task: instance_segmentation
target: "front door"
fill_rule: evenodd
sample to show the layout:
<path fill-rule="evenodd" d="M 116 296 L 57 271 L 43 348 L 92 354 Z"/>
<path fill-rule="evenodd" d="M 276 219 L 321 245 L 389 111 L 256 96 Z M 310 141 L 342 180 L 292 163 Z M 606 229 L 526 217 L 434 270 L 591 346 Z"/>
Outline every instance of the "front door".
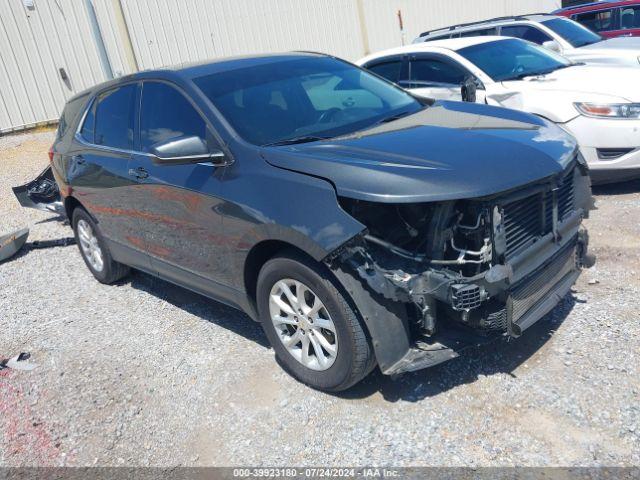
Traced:
<path fill-rule="evenodd" d="M 201 115 L 187 97 L 172 84 L 156 81 L 144 81 L 142 88 L 139 121 L 139 141 L 128 170 L 138 183 L 135 196 L 136 207 L 142 212 L 139 218 L 139 225 L 153 269 L 164 277 L 203 292 L 217 296 L 216 286 L 224 276 L 224 250 L 222 230 L 222 217 L 219 210 L 224 167 L 217 167 L 210 163 L 197 163 L 169 165 L 150 154 L 154 147 L 176 139 L 197 136 L 214 150 L 217 145 L 211 130 Z"/>
<path fill-rule="evenodd" d="M 473 77 L 468 71 L 454 61 L 439 55 L 412 55 L 409 60 L 409 66 L 406 79 L 399 82 L 400 86 L 409 90 L 414 94 L 424 98 L 430 98 L 438 100 L 447 100 L 462 101 L 462 87 L 464 83 Z M 479 89 L 476 93 L 476 102 L 484 103 L 484 93 Z"/>

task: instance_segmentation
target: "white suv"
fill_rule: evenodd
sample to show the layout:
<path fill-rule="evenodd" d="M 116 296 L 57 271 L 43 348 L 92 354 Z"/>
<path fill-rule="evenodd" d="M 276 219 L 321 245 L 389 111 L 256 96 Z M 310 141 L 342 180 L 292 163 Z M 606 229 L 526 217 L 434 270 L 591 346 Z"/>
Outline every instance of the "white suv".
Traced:
<path fill-rule="evenodd" d="M 479 36 L 501 36 L 518 38 L 529 41 L 561 54 L 574 61 L 597 64 L 614 64 L 640 67 L 640 37 L 621 37 L 610 39 L 605 39 L 578 23 L 565 17 L 548 14 L 536 14 L 514 17 L 502 17 L 481 22 L 462 24 L 422 33 L 413 43 L 419 43 L 452 38 Z"/>
<path fill-rule="evenodd" d="M 385 51 L 361 59 L 358 64 L 412 92 L 416 96 L 432 99 L 461 100 L 466 91 L 465 100 L 520 110 L 538 115 L 554 122 L 576 138 L 583 154 L 589 165 L 594 183 L 606 183 L 640 177 L 640 88 L 640 69 L 596 65 L 574 64 L 561 56 L 528 42 L 513 38 L 497 37 L 472 37 L 420 43 Z"/>

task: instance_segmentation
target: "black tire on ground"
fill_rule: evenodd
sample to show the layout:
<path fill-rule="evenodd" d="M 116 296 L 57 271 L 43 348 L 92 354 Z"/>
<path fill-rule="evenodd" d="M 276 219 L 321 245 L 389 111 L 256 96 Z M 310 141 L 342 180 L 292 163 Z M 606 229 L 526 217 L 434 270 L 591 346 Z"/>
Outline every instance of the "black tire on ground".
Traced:
<path fill-rule="evenodd" d="M 263 328 L 280 362 L 287 372 L 300 381 L 316 389 L 328 391 L 342 391 L 356 384 L 370 373 L 376 365 L 375 356 L 369 339 L 354 309 L 343 295 L 329 272 L 322 266 L 296 252 L 286 252 L 266 262 L 259 273 L 257 289 L 257 301 L 260 318 Z M 324 304 L 336 327 L 338 348 L 335 361 L 331 367 L 323 371 L 313 370 L 305 366 L 290 354 L 281 341 L 271 320 L 269 310 L 269 298 L 271 290 L 276 283 L 284 279 L 298 280 L 308 286 Z"/>
<path fill-rule="evenodd" d="M 111 284 L 121 279 L 130 273 L 130 267 L 114 261 L 109 251 L 102 235 L 96 223 L 88 213 L 81 206 L 74 209 L 72 217 L 72 226 L 76 242 L 80 251 L 80 253 L 86 265 L 97 280 L 104 284 Z M 77 225 L 81 219 L 88 223 L 98 240 L 103 259 L 103 266 L 101 270 L 96 270 L 87 259 L 80 243 Z"/>

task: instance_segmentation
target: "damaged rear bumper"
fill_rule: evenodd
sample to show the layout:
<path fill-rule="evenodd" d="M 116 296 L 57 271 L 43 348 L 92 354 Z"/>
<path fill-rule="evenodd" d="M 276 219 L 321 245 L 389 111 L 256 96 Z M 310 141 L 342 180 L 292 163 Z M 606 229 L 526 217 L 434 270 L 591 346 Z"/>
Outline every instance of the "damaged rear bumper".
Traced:
<path fill-rule="evenodd" d="M 26 184 L 12 188 L 12 189 L 20 204 L 26 208 L 32 208 L 65 216 L 65 210 L 61 198 L 58 186 L 54 178 L 51 166 L 49 166 L 34 179 Z"/>

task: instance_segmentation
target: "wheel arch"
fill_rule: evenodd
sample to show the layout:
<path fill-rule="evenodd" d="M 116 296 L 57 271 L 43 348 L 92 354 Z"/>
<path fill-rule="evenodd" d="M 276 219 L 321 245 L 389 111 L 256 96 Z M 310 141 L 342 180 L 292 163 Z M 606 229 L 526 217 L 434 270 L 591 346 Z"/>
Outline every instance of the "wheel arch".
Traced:
<path fill-rule="evenodd" d="M 64 205 L 65 213 L 70 223 L 73 219 L 73 213 L 76 208 L 80 207 L 86 210 L 86 209 L 76 197 L 70 196 L 65 197 L 64 201 Z"/>
<path fill-rule="evenodd" d="M 248 298 L 254 311 L 257 312 L 257 283 L 259 274 L 264 264 L 276 256 L 285 252 L 292 252 L 293 254 L 302 256 L 321 265 L 314 257 L 301 248 L 287 241 L 276 239 L 268 239 L 258 243 L 251 248 L 246 257 L 243 268 L 243 285 Z M 257 313 L 254 317 L 259 320 Z"/>

